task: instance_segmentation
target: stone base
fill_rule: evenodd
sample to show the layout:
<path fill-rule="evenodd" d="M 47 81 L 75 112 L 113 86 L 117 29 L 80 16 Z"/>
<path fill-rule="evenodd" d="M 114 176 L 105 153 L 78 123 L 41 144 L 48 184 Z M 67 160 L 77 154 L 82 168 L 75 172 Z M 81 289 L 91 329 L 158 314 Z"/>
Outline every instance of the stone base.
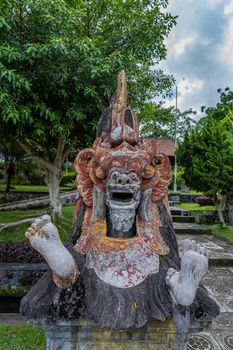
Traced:
<path fill-rule="evenodd" d="M 178 337 L 179 346 L 177 345 L 176 338 L 176 328 L 172 320 L 168 320 L 163 322 L 152 320 L 145 326 L 142 328 L 134 328 L 126 330 L 112 330 L 101 328 L 96 324 L 89 321 L 83 320 L 64 321 L 60 320 L 55 323 L 45 319 L 43 320 L 31 320 L 30 323 L 35 326 L 40 328 L 45 332 L 47 339 L 47 350 L 169 350 L 183 350 L 187 349 L 184 341 Z"/>

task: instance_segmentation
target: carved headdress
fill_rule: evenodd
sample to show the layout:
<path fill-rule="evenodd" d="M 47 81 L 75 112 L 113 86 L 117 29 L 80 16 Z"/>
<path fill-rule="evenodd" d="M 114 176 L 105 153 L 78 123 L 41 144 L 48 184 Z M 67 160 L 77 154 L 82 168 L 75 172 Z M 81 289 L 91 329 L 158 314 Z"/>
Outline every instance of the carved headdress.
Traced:
<path fill-rule="evenodd" d="M 94 248 L 103 252 L 127 249 L 143 240 L 148 244 L 153 251 L 161 255 L 165 255 L 169 252 L 167 247 L 159 233 L 160 221 L 155 202 L 161 199 L 167 200 L 167 187 L 171 179 L 171 171 L 169 159 L 165 155 L 157 153 L 155 139 L 147 139 L 139 136 L 139 123 L 137 117 L 127 105 L 127 93 L 125 73 L 123 70 L 119 75 L 118 79 L 117 98 L 102 121 L 104 131 L 99 133 L 92 148 L 81 151 L 76 158 L 75 163 L 77 174 L 77 182 L 80 195 L 79 202 L 83 201 L 87 207 L 81 236 L 76 245 L 76 249 L 80 252 L 86 253 Z M 113 201 L 121 201 L 127 204 L 127 194 L 134 198 L 139 191 L 138 208 L 135 204 L 136 235 L 128 238 L 110 237 L 108 233 L 106 206 L 102 204 L 107 201 L 109 195 Z M 116 190 L 107 195 L 110 187 Z"/>

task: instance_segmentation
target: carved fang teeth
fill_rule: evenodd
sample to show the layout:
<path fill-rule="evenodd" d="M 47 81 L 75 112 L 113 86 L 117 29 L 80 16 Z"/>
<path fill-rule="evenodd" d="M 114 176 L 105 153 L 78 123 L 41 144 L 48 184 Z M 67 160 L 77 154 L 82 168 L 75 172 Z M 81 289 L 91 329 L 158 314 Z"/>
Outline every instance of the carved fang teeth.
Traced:
<path fill-rule="evenodd" d="M 139 214 L 142 220 L 147 221 L 149 221 L 151 219 L 150 208 L 149 204 L 151 196 L 152 190 L 153 189 L 148 189 L 142 193 L 141 199 L 139 205 Z"/>

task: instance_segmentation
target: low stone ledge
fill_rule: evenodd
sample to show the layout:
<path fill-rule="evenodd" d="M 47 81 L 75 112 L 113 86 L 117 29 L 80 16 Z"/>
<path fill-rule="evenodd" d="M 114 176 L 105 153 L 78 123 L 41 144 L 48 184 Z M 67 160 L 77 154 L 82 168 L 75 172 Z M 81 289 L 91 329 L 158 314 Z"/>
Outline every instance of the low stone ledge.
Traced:
<path fill-rule="evenodd" d="M 44 271 L 48 270 L 48 265 L 43 263 L 22 263 L 24 264 L 16 263 L 0 263 L 0 271 Z"/>
<path fill-rule="evenodd" d="M 47 350 L 107 350 L 111 349 L 124 350 L 169 350 L 178 350 L 176 339 L 176 328 L 171 318 L 164 322 L 153 320 L 149 321 L 143 328 L 133 328 L 125 330 L 111 330 L 99 327 L 98 325 L 90 321 L 84 320 L 74 320 L 70 321 L 60 320 L 53 322 L 45 319 L 43 320 L 30 320 L 29 323 L 40 328 L 46 333 L 47 341 Z"/>

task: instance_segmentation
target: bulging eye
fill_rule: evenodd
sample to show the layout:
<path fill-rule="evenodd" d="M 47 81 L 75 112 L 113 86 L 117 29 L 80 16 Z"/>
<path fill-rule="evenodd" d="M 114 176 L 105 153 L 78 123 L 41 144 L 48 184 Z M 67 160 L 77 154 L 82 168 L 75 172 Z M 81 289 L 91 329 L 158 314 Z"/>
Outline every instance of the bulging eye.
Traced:
<path fill-rule="evenodd" d="M 162 162 L 162 160 L 158 158 L 154 158 L 152 162 L 152 163 L 153 166 L 157 166 L 161 164 Z"/>
<path fill-rule="evenodd" d="M 116 181 L 117 179 L 120 175 L 121 174 L 117 171 L 114 171 L 111 175 L 111 177 L 110 175 L 111 180 Z"/>
<path fill-rule="evenodd" d="M 139 179 L 136 173 L 131 173 L 130 176 L 132 183 L 138 182 L 139 180 Z"/>

